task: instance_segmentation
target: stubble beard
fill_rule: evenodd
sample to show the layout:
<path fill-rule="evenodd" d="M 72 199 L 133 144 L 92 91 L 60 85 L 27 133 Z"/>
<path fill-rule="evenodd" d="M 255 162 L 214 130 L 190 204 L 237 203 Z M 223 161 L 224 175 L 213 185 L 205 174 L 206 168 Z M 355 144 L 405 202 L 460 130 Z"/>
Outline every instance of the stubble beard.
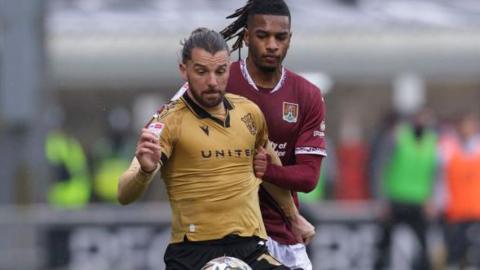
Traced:
<path fill-rule="evenodd" d="M 194 89 L 190 89 L 190 91 L 195 101 L 200 105 L 205 108 L 212 108 L 217 106 L 222 102 L 224 98 L 225 92 L 209 89 L 208 91 L 198 94 Z M 214 92 L 219 93 L 219 97 L 215 99 L 207 99 L 204 95 L 210 92 Z M 189 85 L 191 86 L 192 85 L 189 81 Z"/>

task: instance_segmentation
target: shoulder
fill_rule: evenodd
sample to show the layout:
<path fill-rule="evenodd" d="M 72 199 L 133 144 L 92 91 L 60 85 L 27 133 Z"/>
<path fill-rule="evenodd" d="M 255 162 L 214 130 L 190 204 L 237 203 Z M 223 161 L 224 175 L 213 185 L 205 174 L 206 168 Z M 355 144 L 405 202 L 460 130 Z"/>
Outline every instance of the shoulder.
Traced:
<path fill-rule="evenodd" d="M 243 110 L 253 113 L 258 114 L 262 114 L 260 109 L 257 104 L 247 98 L 246 98 L 242 96 L 229 93 L 228 93 L 224 96 L 228 99 L 227 100 L 231 102 L 234 107 L 238 107 Z"/>
<path fill-rule="evenodd" d="M 183 115 L 188 109 L 184 103 L 184 102 L 179 99 L 180 100 L 171 101 L 168 103 L 164 105 L 152 116 L 152 120 L 149 122 L 168 122 L 172 120 L 173 119 L 177 119 L 178 117 Z"/>
<path fill-rule="evenodd" d="M 257 105 L 252 101 L 245 97 L 239 95 L 228 93 L 226 93 L 225 96 L 227 99 L 227 100 L 231 102 L 233 106 L 237 106 L 236 105 L 248 108 L 251 107 L 259 109 Z"/>
<path fill-rule="evenodd" d="M 230 70 L 239 71 L 240 69 L 240 61 L 235 61 L 231 63 L 230 66 Z"/>
<path fill-rule="evenodd" d="M 294 72 L 290 70 L 286 69 L 287 75 L 292 83 L 294 84 L 297 89 L 298 93 L 310 101 L 319 101 L 323 102 L 323 99 L 322 94 L 320 88 L 315 85 L 305 78 Z"/>
<path fill-rule="evenodd" d="M 229 77 L 229 83 L 237 83 L 237 80 L 242 77 L 241 72 L 240 66 L 240 62 L 239 61 L 235 61 L 230 64 Z"/>

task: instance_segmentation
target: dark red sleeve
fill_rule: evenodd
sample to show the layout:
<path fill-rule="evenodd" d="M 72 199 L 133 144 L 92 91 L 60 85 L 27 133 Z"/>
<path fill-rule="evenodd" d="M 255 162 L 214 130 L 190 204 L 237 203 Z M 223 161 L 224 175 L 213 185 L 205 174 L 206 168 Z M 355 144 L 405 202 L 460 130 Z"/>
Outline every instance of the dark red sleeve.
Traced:
<path fill-rule="evenodd" d="M 311 91 L 305 91 L 308 93 L 305 97 L 302 107 L 305 107 L 304 112 L 305 115 L 301 123 L 301 128 L 295 144 L 295 155 L 304 154 L 321 155 L 326 157 L 325 142 L 325 107 L 323 98 L 319 89 L 314 87 L 313 85 L 308 84 L 304 86 Z"/>
<path fill-rule="evenodd" d="M 321 163 L 324 156 L 318 155 L 306 155 L 302 154 L 300 155 L 296 155 L 296 164 L 289 166 L 281 166 L 270 164 L 268 164 L 267 169 L 263 178 L 266 181 L 288 190 L 303 192 L 311 192 L 316 186 L 319 178 Z"/>

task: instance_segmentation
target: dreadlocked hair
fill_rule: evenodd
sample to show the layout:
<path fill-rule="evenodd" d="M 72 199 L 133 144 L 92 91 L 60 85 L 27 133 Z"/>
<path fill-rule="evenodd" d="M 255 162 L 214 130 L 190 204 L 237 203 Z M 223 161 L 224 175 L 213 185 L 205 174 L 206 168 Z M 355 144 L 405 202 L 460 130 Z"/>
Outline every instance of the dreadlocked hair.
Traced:
<path fill-rule="evenodd" d="M 230 19 L 236 18 L 236 20 L 222 30 L 220 33 L 226 41 L 236 38 L 236 40 L 232 46 L 232 52 L 238 49 L 239 53 L 240 58 L 240 50 L 243 46 L 243 38 L 248 21 L 249 17 L 257 14 L 264 15 L 281 15 L 288 16 L 290 22 L 291 20 L 290 11 L 284 0 L 247 0 L 247 3 L 242 7 L 236 10 L 230 15 L 225 18 Z"/>

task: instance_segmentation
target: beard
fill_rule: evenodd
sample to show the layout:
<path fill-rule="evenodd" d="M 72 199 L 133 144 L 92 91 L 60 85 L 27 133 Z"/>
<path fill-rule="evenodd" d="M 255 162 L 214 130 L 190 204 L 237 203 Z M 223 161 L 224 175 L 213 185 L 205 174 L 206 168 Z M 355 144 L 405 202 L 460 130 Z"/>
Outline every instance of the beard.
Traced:
<path fill-rule="evenodd" d="M 278 63 L 276 64 L 271 64 L 265 63 L 263 57 L 254 49 L 252 48 L 248 49 L 252 51 L 252 55 L 253 61 L 256 67 L 261 71 L 267 73 L 273 73 L 279 70 L 281 66 L 284 56 L 280 59 L 278 59 Z"/>
<path fill-rule="evenodd" d="M 212 108 L 218 106 L 223 100 L 224 99 L 225 91 L 217 90 L 213 89 L 209 89 L 200 93 L 198 93 L 194 88 L 190 88 L 190 92 L 195 101 L 200 105 L 205 108 Z M 192 86 L 191 82 L 189 82 L 190 87 L 193 87 Z M 218 94 L 216 95 L 210 95 L 212 94 Z"/>

